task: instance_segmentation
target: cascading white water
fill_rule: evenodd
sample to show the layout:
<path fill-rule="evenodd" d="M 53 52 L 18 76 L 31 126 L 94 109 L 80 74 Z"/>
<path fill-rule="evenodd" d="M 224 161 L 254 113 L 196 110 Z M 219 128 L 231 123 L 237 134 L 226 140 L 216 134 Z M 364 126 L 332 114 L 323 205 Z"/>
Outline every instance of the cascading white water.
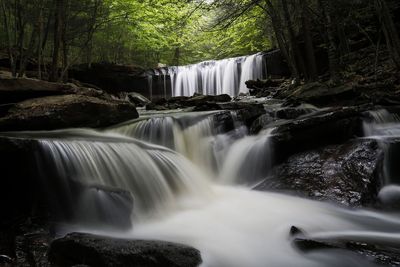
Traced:
<path fill-rule="evenodd" d="M 60 176 L 66 179 L 71 177 L 85 182 L 115 187 L 130 191 L 135 199 L 134 209 L 137 213 L 131 230 L 120 232 L 110 231 L 99 233 L 127 238 L 153 239 L 184 243 L 200 249 L 203 261 L 202 267 L 269 267 L 292 266 L 306 267 L 321 266 L 376 266 L 361 257 L 341 250 L 323 250 L 307 253 L 303 253 L 294 248 L 289 237 L 289 228 L 294 225 L 303 229 L 310 237 L 346 240 L 369 241 L 385 244 L 400 244 L 399 228 L 400 220 L 394 216 L 365 211 L 354 211 L 341 209 L 332 205 L 280 194 L 252 191 L 247 187 L 238 185 L 243 171 L 233 171 L 248 166 L 252 174 L 262 176 L 264 172 L 258 172 L 268 154 L 269 130 L 255 137 L 246 137 L 242 126 L 232 132 L 224 134 L 215 131 L 214 113 L 192 115 L 154 117 L 109 129 L 105 132 L 72 132 L 62 139 L 46 137 L 39 141 L 40 146 L 56 167 Z M 195 151 L 202 158 L 215 157 L 219 159 L 211 164 L 196 158 L 191 151 Z M 214 181 L 212 174 L 221 175 L 221 169 L 223 174 L 219 179 L 226 179 L 230 183 Z M 100 232 L 91 228 L 82 228 L 81 231 Z M 180 150 L 182 155 L 160 145 Z M 247 165 L 250 156 L 254 162 Z M 215 162 L 221 167 L 214 170 Z M 136 137 L 146 141 L 137 141 Z M 183 140 L 181 144 L 175 139 Z M 154 213 L 158 216 L 148 216 Z"/>
<path fill-rule="evenodd" d="M 172 96 L 192 96 L 195 92 L 208 95 L 228 94 L 232 96 L 236 96 L 240 93 L 245 93 L 249 92 L 245 84 L 246 80 L 263 79 L 264 64 L 265 56 L 261 53 L 259 53 L 254 55 L 213 61 L 207 61 L 196 64 L 185 66 L 171 67 L 167 69 L 171 77 Z"/>
<path fill-rule="evenodd" d="M 105 136 L 101 141 L 45 139 L 38 141 L 45 155 L 50 155 L 54 165 L 56 165 L 58 174 L 67 184 L 71 181 L 77 181 L 85 185 L 105 186 L 115 188 L 120 188 L 132 193 L 135 198 L 135 216 L 141 216 L 147 215 L 150 209 L 152 214 L 161 212 L 174 204 L 176 196 L 182 191 L 191 193 L 204 192 L 205 185 L 199 177 L 195 178 L 196 174 L 196 167 L 179 154 L 163 147 L 143 143 L 134 139 L 120 137 L 113 135 Z M 87 131 L 86 138 L 92 138 L 97 135 Z"/>
<path fill-rule="evenodd" d="M 399 146 L 397 141 L 400 137 L 400 119 L 398 115 L 391 113 L 387 110 L 383 109 L 378 109 L 380 110 L 369 111 L 368 114 L 370 118 L 363 123 L 364 135 L 369 138 L 377 139 L 379 145 L 384 152 L 384 157 L 382 177 L 382 182 L 384 186 L 379 192 L 378 197 L 382 203 L 384 203 L 389 206 L 393 204 L 398 205 L 400 198 L 400 179 L 398 175 L 397 165 Z"/>

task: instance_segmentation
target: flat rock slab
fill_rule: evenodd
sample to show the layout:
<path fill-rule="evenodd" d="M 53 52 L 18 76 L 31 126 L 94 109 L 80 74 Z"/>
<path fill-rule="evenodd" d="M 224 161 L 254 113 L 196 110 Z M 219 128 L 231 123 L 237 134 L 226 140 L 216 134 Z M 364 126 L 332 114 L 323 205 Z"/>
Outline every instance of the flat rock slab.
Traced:
<path fill-rule="evenodd" d="M 57 266 L 64 267 L 84 264 L 85 265 L 95 267 L 116 267 L 120 266 L 141 267 L 191 267 L 199 266 L 202 261 L 199 250 L 183 245 L 160 241 L 129 240 L 112 238 L 81 233 L 73 233 L 52 242 L 49 253 L 50 261 Z"/>
<path fill-rule="evenodd" d="M 41 130 L 51 130 L 64 128 L 83 127 L 89 127 L 93 128 L 110 126 L 125 121 L 137 118 L 138 114 L 134 105 L 124 101 L 110 100 L 102 99 L 94 97 L 81 95 L 62 95 L 60 96 L 51 96 L 27 100 L 16 104 L 8 110 L 4 117 L 0 118 L 0 131 L 18 131 Z"/>
<path fill-rule="evenodd" d="M 36 79 L 22 78 L 16 78 L 6 77 L 0 74 L 0 104 L 14 103 L 30 99 L 35 98 L 58 95 L 77 94 L 89 96 L 100 97 L 107 97 L 102 91 L 92 88 L 79 86 L 69 83 L 54 83 Z"/>

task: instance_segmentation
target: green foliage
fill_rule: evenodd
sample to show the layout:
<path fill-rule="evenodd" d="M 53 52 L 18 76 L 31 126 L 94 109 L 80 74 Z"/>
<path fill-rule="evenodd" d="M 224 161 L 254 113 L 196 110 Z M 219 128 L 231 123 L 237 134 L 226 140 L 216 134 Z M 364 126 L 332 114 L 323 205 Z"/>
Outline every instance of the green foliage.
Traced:
<path fill-rule="evenodd" d="M 150 0 L 120 0 L 113 2 L 113 8 L 111 16 L 117 16 L 122 9 L 127 14 L 123 19 L 105 24 L 95 35 L 95 49 L 96 61 L 106 61 L 122 63 L 134 63 L 148 67 L 155 66 L 158 62 L 170 65 L 176 64 L 179 60 L 179 64 L 187 64 L 209 59 L 219 58 L 242 55 L 264 50 L 269 48 L 269 41 L 262 27 L 257 26 L 266 24 L 262 10 L 255 9 L 240 18 L 228 28 L 217 30 L 210 28 L 217 15 L 219 10 L 211 10 L 211 6 L 205 2 L 193 1 L 165 0 L 158 1 Z M 176 52 L 179 48 L 179 59 Z"/>

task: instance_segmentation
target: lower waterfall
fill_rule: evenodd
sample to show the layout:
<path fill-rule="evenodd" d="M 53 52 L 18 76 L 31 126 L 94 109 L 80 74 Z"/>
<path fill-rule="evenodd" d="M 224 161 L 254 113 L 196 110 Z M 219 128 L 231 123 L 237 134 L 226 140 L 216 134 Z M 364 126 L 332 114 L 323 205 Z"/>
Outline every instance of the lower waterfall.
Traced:
<path fill-rule="evenodd" d="M 57 176 L 67 184 L 74 181 L 95 186 L 97 195 L 109 188 L 126 192 L 134 198 L 131 218 L 132 226 L 120 230 L 97 227 L 93 224 L 81 224 L 79 217 L 96 214 L 94 205 L 87 205 L 87 197 L 82 197 L 80 202 L 74 204 L 77 221 L 72 230 L 96 233 L 125 238 L 152 239 L 171 241 L 190 245 L 200 250 L 204 267 L 267 267 L 290 266 L 312 267 L 323 266 L 377 266 L 352 253 L 339 250 L 320 250 L 303 254 L 293 247 L 289 237 L 290 228 L 294 225 L 302 229 L 311 237 L 341 239 L 351 238 L 360 242 L 373 241 L 384 244 L 400 244 L 400 220 L 393 215 L 363 210 L 350 210 L 323 203 L 277 193 L 252 191 L 249 186 L 241 183 L 241 179 L 256 178 L 253 182 L 267 174 L 272 154 L 268 140 L 273 133 L 267 130 L 254 137 L 247 136 L 246 128 L 236 122 L 232 115 L 234 129 L 227 133 L 216 131 L 216 111 L 210 113 L 166 115 L 159 117 L 150 117 L 115 126 L 100 132 L 92 130 L 76 130 L 62 131 L 39 138 L 40 153 L 39 160 L 45 160 L 47 168 L 53 167 Z M 112 216 L 119 207 L 114 204 L 105 207 L 106 216 Z M 103 204 L 120 203 L 105 199 Z M 252 169 L 248 174 L 241 169 Z M 254 177 L 241 177 L 246 174 Z M 70 198 L 74 197 L 72 190 Z"/>

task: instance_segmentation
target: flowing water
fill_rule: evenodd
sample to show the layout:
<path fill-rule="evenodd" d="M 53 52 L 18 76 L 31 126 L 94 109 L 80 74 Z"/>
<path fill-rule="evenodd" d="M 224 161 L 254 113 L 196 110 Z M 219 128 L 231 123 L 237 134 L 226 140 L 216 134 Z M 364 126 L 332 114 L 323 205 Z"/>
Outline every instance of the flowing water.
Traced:
<path fill-rule="evenodd" d="M 85 197 L 74 207 L 86 207 L 77 215 L 78 230 L 129 238 L 154 239 L 188 244 L 200 250 L 203 260 L 202 266 L 212 267 L 345 266 L 376 266 L 357 255 L 341 250 L 320 250 L 316 252 L 302 253 L 292 246 L 289 231 L 293 225 L 303 229 L 313 238 L 345 240 L 367 241 L 400 247 L 400 219 L 394 215 L 363 210 L 348 210 L 328 204 L 282 194 L 251 191 L 251 185 L 268 175 L 273 155 L 269 142 L 272 130 L 263 131 L 257 136 L 247 136 L 247 128 L 235 120 L 235 114 L 230 114 L 234 127 L 228 132 L 221 130 L 220 112 L 200 113 L 180 113 L 158 116 L 149 116 L 101 131 L 87 130 L 72 130 L 34 134 L 40 146 L 39 161 L 45 160 L 47 168 L 54 167 L 58 178 L 67 183 L 72 180 L 102 188 L 115 188 L 130 193 L 134 199 L 131 228 L 122 230 L 103 230 L 95 225 L 79 225 L 79 216 L 90 213 L 91 206 L 83 205 L 88 201 Z M 114 216 L 119 207 L 111 204 L 106 208 L 107 216 Z M 107 199 L 99 203 L 119 203 L 113 194 L 112 200 Z M 100 199 L 106 197 L 101 190 L 97 190 Z"/>
<path fill-rule="evenodd" d="M 166 95 L 166 75 L 170 75 L 170 79 L 172 96 L 191 96 L 195 93 L 200 93 L 206 95 L 212 95 L 227 94 L 232 96 L 236 96 L 240 93 L 247 93 L 248 89 L 245 84 L 246 81 L 260 79 L 266 77 L 265 57 L 263 53 L 259 53 L 254 55 L 218 60 L 214 60 L 202 62 L 196 64 L 184 66 L 168 67 L 167 69 L 153 70 L 154 75 L 163 79 L 163 89 L 165 97 Z M 153 74 L 149 76 L 149 86 L 151 93 L 153 88 L 152 80 Z"/>

